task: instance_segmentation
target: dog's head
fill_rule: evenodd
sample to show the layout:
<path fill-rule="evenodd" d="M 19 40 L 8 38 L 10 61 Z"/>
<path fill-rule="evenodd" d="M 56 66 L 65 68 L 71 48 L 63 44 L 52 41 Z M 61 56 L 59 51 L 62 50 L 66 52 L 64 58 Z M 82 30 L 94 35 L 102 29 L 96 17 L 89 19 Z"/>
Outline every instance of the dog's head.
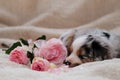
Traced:
<path fill-rule="evenodd" d="M 68 52 L 68 56 L 65 61 L 64 63 L 67 65 L 70 65 L 68 66 L 73 67 L 79 65 L 83 63 L 90 62 L 98 60 L 102 60 L 110 58 L 109 51 L 110 53 L 109 48 L 110 50 L 109 45 L 107 42 L 107 38 L 108 40 L 109 38 L 110 37 L 108 33 L 103 33 L 102 32 L 103 36 L 87 35 L 83 35 L 76 38 L 75 37 L 75 33 L 73 30 L 71 33 L 71 31 L 67 33 L 61 37 L 61 39 L 67 48 Z"/>

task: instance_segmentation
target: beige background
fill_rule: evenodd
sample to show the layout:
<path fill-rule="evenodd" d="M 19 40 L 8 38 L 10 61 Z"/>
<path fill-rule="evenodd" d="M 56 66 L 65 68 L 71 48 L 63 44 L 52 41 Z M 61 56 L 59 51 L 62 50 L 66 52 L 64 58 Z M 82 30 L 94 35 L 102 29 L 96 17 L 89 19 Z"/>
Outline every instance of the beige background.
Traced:
<path fill-rule="evenodd" d="M 30 39 L 34 39 L 44 34 L 46 35 L 48 39 L 54 37 L 58 37 L 64 32 L 67 30 L 75 28 L 80 28 L 78 29 L 87 28 L 101 28 L 109 30 L 114 32 L 118 34 L 120 34 L 120 10 L 120 0 L 0 0 L 0 42 L 9 42 L 13 41 L 10 39 L 18 39 L 21 37 L 27 39 L 32 38 Z"/>

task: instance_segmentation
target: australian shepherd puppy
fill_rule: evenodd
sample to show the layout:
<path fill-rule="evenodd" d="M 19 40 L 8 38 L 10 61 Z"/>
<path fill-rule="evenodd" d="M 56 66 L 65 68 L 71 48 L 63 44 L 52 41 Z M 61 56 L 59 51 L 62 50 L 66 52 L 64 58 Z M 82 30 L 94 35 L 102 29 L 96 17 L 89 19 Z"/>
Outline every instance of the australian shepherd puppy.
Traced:
<path fill-rule="evenodd" d="M 98 29 L 93 29 L 83 30 L 73 29 L 75 30 L 71 30 L 67 32 L 66 32 L 60 36 L 60 38 L 63 42 L 64 44 L 67 48 L 68 52 L 68 56 L 65 61 L 64 63 L 67 65 L 71 66 L 69 67 L 74 67 L 83 63 L 95 61 L 96 61 L 100 60 L 99 61 L 107 59 L 116 58 L 120 58 L 120 36 L 117 35 L 107 31 Z"/>

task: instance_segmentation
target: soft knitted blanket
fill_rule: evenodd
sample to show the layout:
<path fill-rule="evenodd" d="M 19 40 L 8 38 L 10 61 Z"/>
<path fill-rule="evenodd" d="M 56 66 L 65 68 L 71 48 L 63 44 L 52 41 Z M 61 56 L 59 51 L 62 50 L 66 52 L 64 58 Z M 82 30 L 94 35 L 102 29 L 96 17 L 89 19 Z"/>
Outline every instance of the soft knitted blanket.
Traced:
<path fill-rule="evenodd" d="M 86 63 L 79 66 L 75 67 L 71 69 L 66 70 L 59 73 L 44 72 L 35 71 L 31 70 L 28 66 L 17 64 L 13 62 L 12 62 L 8 59 L 8 55 L 6 55 L 2 53 L 0 55 L 0 80 L 119 80 L 120 78 L 120 59 L 116 59 L 108 60 L 97 62 Z"/>
<path fill-rule="evenodd" d="M 120 0 L 74 0 L 76 1 L 72 0 L 12 0 L 8 1 L 4 0 L 0 0 L 0 43 L 4 42 L 9 44 L 10 43 L 14 42 L 14 39 L 18 39 L 21 37 L 27 39 L 32 38 L 30 39 L 34 39 L 44 34 L 46 35 L 48 39 L 54 37 L 58 37 L 64 32 L 70 29 L 79 28 L 79 29 L 88 28 L 101 28 L 109 30 L 114 32 L 118 34 L 120 33 L 119 30 L 120 30 L 119 25 L 120 27 Z"/>

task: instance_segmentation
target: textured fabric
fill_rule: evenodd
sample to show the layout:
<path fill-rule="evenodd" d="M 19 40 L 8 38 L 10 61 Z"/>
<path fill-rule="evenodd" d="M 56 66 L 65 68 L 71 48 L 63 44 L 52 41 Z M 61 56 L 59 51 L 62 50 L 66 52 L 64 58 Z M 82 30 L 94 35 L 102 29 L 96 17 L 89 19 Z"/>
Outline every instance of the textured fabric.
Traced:
<path fill-rule="evenodd" d="M 1 58 L 0 56 L 0 80 L 119 80 L 120 78 L 120 59 L 116 59 L 108 60 L 97 62 L 86 63 L 76 67 L 60 72 L 56 73 L 55 71 L 54 73 L 48 72 L 44 72 L 34 71 L 30 69 L 30 67 L 23 65 L 17 64 L 13 62 L 11 62 L 8 58 L 8 56 L 4 54 L 0 54 Z"/>
<path fill-rule="evenodd" d="M 89 28 L 93 27 L 93 28 L 97 27 L 98 28 L 102 28 L 110 30 L 112 30 L 115 32 L 119 30 L 120 20 L 120 0 L 74 0 L 76 1 L 72 0 L 12 0 L 8 1 L 4 0 L 0 0 L 0 38 L 3 40 L 2 38 L 17 39 L 21 37 L 26 38 L 30 38 L 34 39 L 39 36 L 43 34 L 46 34 L 48 38 L 55 37 L 59 37 L 59 35 L 69 29 L 78 28 L 83 28 L 87 27 Z"/>

